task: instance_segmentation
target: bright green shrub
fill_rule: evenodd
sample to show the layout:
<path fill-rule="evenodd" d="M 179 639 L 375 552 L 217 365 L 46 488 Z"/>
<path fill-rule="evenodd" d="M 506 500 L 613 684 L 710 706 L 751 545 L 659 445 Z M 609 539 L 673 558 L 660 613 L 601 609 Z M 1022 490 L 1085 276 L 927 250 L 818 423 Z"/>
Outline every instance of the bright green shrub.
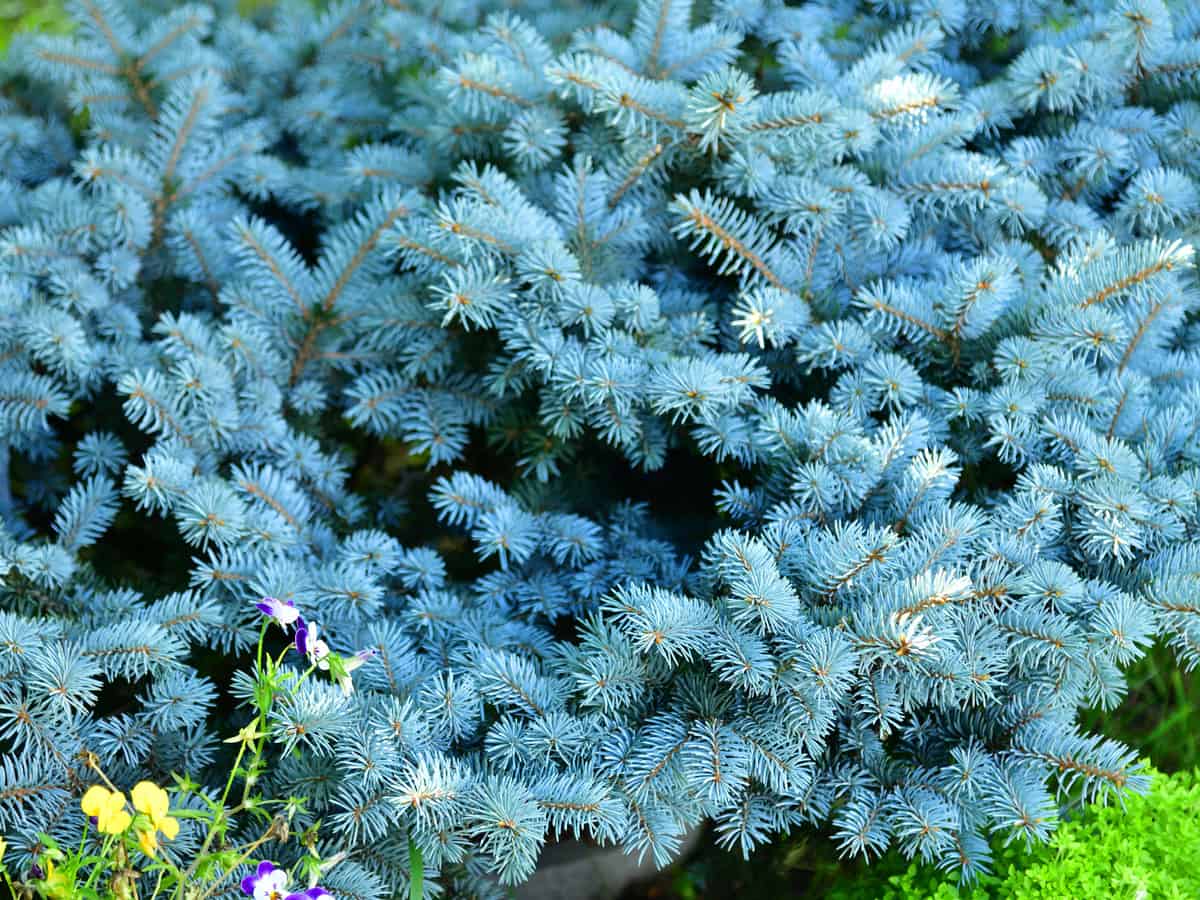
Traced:
<path fill-rule="evenodd" d="M 1127 799 L 1126 807 L 1092 807 L 1083 817 L 1063 823 L 1051 843 L 1037 846 L 1030 854 L 1020 842 L 996 849 L 993 874 L 982 876 L 972 888 L 960 890 L 950 876 L 891 855 L 870 870 L 864 879 L 838 885 L 829 895 L 830 900 L 1057 900 L 1064 898 L 1109 898 L 1113 900 L 1170 900 L 1200 897 L 1200 770 L 1167 776 L 1159 774 L 1149 795 Z"/>
<path fill-rule="evenodd" d="M 51 0 L 0 0 L 0 54 L 4 51 L 13 35 L 19 31 L 41 31 L 53 33 L 64 33 L 70 29 L 71 23 L 60 4 Z"/>

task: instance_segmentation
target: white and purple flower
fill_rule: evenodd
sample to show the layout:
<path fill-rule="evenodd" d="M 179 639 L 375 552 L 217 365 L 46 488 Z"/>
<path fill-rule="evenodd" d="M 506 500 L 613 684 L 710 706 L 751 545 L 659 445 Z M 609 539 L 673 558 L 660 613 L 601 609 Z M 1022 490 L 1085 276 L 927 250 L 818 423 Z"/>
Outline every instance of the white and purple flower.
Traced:
<path fill-rule="evenodd" d="M 244 878 L 240 884 L 244 893 L 253 897 L 253 900 L 320 900 L 333 897 L 326 889 L 317 886 L 298 892 L 289 892 L 288 887 L 288 875 L 286 871 L 278 868 L 270 861 L 263 861 L 258 864 L 255 874 Z"/>
<path fill-rule="evenodd" d="M 302 618 L 298 618 L 295 636 L 295 646 L 298 653 L 307 657 L 311 665 L 323 670 L 328 670 L 330 650 L 327 644 L 318 637 L 319 629 L 316 622 L 307 622 Z"/>
<path fill-rule="evenodd" d="M 254 605 L 265 615 L 273 619 L 286 628 L 300 619 L 300 613 L 292 600 L 281 600 L 271 597 L 264 597 Z"/>

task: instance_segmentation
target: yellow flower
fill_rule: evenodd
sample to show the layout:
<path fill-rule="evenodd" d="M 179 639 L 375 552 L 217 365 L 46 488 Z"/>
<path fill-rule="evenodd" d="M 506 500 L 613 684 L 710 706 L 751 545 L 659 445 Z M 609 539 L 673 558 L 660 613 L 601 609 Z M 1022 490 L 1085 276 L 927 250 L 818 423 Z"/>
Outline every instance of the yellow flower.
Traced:
<path fill-rule="evenodd" d="M 155 857 L 158 845 L 157 832 L 153 828 L 144 830 L 138 832 L 138 843 L 143 853 L 150 857 Z"/>
<path fill-rule="evenodd" d="M 165 790 L 149 781 L 143 781 L 135 785 L 131 792 L 134 808 L 148 817 L 152 828 L 140 832 L 138 836 L 139 844 L 144 853 L 149 856 L 154 856 L 158 846 L 157 832 L 161 832 L 167 840 L 173 840 L 178 834 L 179 824 L 177 819 L 169 815 L 169 797 Z"/>
<path fill-rule="evenodd" d="M 74 880 L 68 877 L 65 872 L 56 871 L 54 862 L 47 859 L 44 863 L 44 871 L 45 875 L 40 884 L 40 891 L 51 900 L 70 900 L 76 896 Z"/>
<path fill-rule="evenodd" d="M 86 792 L 81 802 L 82 809 L 85 814 L 96 818 L 98 831 L 107 834 L 118 834 L 126 830 L 133 819 L 125 808 L 126 801 L 123 793 L 110 791 L 103 786 L 95 785 Z"/>

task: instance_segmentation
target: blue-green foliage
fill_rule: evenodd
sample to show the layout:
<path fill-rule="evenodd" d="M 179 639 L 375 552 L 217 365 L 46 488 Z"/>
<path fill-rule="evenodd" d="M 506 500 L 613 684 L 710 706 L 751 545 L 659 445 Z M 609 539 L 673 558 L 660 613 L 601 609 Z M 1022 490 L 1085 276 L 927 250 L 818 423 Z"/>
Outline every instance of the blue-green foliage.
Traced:
<path fill-rule="evenodd" d="M 723 844 L 747 852 L 782 831 L 830 821 L 845 852 L 875 856 L 890 846 L 969 877 L 988 868 L 990 834 L 1045 840 L 1068 794 L 1103 801 L 1148 781 L 1129 750 L 1076 729 L 1077 710 L 1121 701 L 1124 668 L 1158 638 L 1188 667 L 1200 660 L 1200 335 L 1193 245 L 1200 236 L 1200 14 L 1189 3 L 930 0 L 785 6 L 775 0 L 643 0 L 634 10 L 529 0 L 513 13 L 501 1 L 280 3 L 246 21 L 226 4 L 77 0 L 73 36 L 18 39 L 5 62 L 0 118 L 0 718 L 0 826 L 19 865 L 42 831 L 76 835 L 87 750 L 121 783 L 170 770 L 222 783 L 212 659 L 253 646 L 261 595 L 292 599 L 341 652 L 376 647 L 351 696 L 313 681 L 273 714 L 273 736 L 285 753 L 258 785 L 266 796 L 308 798 L 294 830 L 320 818 L 324 852 L 349 854 L 323 882 L 359 897 L 390 897 L 407 883 L 410 839 L 423 851 L 427 884 L 462 893 L 528 877 L 546 840 L 580 834 L 667 862 L 689 827 L 711 818 Z M 584 502 L 579 474 L 607 464 L 652 474 L 698 455 L 713 461 L 688 488 L 715 498 L 702 547 L 669 540 L 654 503 Z M 169 593 L 101 575 L 96 544 L 115 525 L 175 529 L 192 562 Z M 413 496 L 357 478 L 356 448 L 383 442 L 428 459 L 430 488 Z M 436 511 L 440 528 L 407 547 L 394 537 L 407 500 Z M 474 548 L 478 577 L 438 555 L 458 539 Z"/>

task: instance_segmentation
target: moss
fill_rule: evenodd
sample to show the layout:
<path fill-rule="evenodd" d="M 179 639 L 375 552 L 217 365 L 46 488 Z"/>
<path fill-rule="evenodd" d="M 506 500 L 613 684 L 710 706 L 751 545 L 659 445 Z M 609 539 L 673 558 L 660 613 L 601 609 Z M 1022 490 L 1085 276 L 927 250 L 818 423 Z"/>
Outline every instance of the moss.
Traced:
<path fill-rule="evenodd" d="M 1112 900 L 1178 900 L 1200 896 L 1200 770 L 1167 776 L 1157 772 L 1152 790 L 1147 796 L 1129 798 L 1124 811 L 1118 807 L 1092 808 L 1080 818 L 1063 823 L 1052 842 L 1027 853 L 1022 844 L 996 848 L 994 872 L 967 889 L 960 889 L 951 875 L 891 856 L 867 870 L 861 879 L 839 884 L 827 895 L 833 900 L 1028 900 L 1061 900 L 1065 898 L 1108 898 Z"/>

